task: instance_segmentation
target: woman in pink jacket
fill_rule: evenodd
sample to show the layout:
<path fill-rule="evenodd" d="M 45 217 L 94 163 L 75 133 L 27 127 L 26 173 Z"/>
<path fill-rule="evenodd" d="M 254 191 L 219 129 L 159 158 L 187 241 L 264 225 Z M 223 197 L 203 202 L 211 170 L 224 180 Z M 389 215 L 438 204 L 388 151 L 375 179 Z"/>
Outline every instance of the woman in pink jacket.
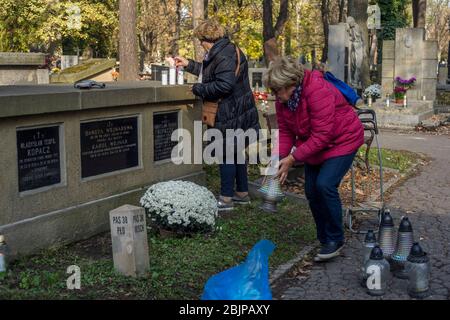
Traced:
<path fill-rule="evenodd" d="M 278 173 L 281 183 L 285 181 L 289 169 L 296 161 L 305 163 L 305 193 L 316 224 L 317 232 L 317 237 L 322 246 L 314 261 L 325 261 L 338 255 L 344 244 L 344 236 L 342 220 L 342 207 L 338 189 L 340 182 L 351 166 L 357 150 L 364 143 L 364 131 L 363 126 L 353 108 L 335 86 L 324 79 L 322 72 L 305 70 L 295 59 L 284 57 L 271 62 L 268 70 L 264 76 L 265 87 L 270 88 L 276 97 L 276 109 L 279 132 L 278 152 L 281 159 L 279 166 Z"/>

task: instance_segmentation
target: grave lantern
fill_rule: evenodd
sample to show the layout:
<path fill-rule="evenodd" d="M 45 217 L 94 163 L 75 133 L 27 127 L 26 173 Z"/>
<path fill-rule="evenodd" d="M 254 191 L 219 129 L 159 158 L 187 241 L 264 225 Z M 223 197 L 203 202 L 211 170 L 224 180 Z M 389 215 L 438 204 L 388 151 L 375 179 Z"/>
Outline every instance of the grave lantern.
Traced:
<path fill-rule="evenodd" d="M 378 246 L 376 246 L 372 249 L 370 257 L 365 266 L 366 278 L 367 278 L 366 282 L 367 294 L 375 296 L 380 296 L 385 294 L 390 278 L 390 267 L 388 262 L 383 256 L 383 250 Z"/>
<path fill-rule="evenodd" d="M 260 193 L 263 199 L 263 203 L 261 207 L 264 211 L 273 213 L 277 212 L 277 204 L 284 198 L 284 194 L 281 190 L 279 179 L 274 175 L 272 176 L 267 176 L 258 192 Z"/>
<path fill-rule="evenodd" d="M 408 217 L 404 217 L 401 221 L 398 231 L 396 249 L 392 256 L 392 263 L 394 271 L 394 275 L 399 278 L 404 279 L 408 277 L 407 273 L 405 269 L 405 263 L 410 252 L 411 248 L 413 244 L 413 229 Z"/>
<path fill-rule="evenodd" d="M 367 279 L 365 271 L 365 266 L 367 262 L 370 258 L 371 253 L 373 248 L 377 245 L 375 233 L 374 234 L 373 230 L 368 230 L 367 234 L 366 234 L 363 246 L 363 260 L 361 270 L 362 270 L 361 285 L 365 288 Z"/>
<path fill-rule="evenodd" d="M 389 260 L 391 256 L 395 249 L 395 242 L 394 225 L 392 217 L 389 210 L 387 208 L 382 216 L 382 219 L 380 224 L 378 240 L 381 248 L 383 252 L 385 258 Z"/>
<path fill-rule="evenodd" d="M 429 258 L 426 253 L 422 249 L 418 242 L 415 242 L 412 247 L 406 263 L 406 270 L 408 274 L 408 293 L 411 297 L 421 299 L 428 297 L 431 294 L 429 286 L 430 268 Z"/>

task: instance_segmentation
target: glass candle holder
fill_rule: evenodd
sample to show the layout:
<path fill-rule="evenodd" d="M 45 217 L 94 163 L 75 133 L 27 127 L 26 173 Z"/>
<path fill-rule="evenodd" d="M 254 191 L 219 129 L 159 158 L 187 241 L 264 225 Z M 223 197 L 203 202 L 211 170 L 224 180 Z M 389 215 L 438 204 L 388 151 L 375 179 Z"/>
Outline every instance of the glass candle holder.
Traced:
<path fill-rule="evenodd" d="M 163 70 L 161 73 L 161 80 L 162 85 L 168 85 L 168 72 L 167 70 Z"/>

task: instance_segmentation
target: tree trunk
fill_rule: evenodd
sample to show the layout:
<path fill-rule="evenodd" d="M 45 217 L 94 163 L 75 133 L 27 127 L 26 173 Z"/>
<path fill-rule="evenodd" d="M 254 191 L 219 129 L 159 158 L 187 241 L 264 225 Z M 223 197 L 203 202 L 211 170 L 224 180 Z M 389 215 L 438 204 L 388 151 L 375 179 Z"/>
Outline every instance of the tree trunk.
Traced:
<path fill-rule="evenodd" d="M 446 79 L 450 79 L 450 40 L 448 43 L 447 61 L 448 71 L 448 78 Z M 450 26 L 450 20 L 449 22 L 449 28 Z"/>
<path fill-rule="evenodd" d="M 328 49 L 329 29 L 329 4 L 330 6 L 329 0 L 321 0 L 321 15 L 323 28 L 324 38 L 324 45 L 322 53 L 322 57 L 321 62 L 325 64 L 328 58 L 327 56 L 328 54 Z"/>
<path fill-rule="evenodd" d="M 171 48 L 171 54 L 175 56 L 178 55 L 179 51 L 179 43 L 181 31 L 181 0 L 175 0 L 176 8 L 176 15 L 175 30 L 172 41 Z"/>
<path fill-rule="evenodd" d="M 364 49 L 364 57 L 361 70 L 361 80 L 363 88 L 367 87 L 370 83 L 369 52 L 369 40 L 367 23 L 368 17 L 367 11 L 368 5 L 368 0 L 348 0 L 347 15 L 353 17 L 361 29 L 363 35 Z"/>
<path fill-rule="evenodd" d="M 208 9 L 209 4 L 209 0 L 204 0 L 204 19 L 208 19 L 209 18 Z"/>
<path fill-rule="evenodd" d="M 204 9 L 204 0 L 193 0 L 193 7 L 192 11 L 193 21 L 193 25 L 194 29 L 199 25 L 200 21 L 204 19 L 204 14 L 205 16 Z M 197 61 L 203 61 L 204 56 L 205 52 L 198 39 L 194 39 L 194 43 L 195 59 Z"/>
<path fill-rule="evenodd" d="M 120 33 L 120 80 L 139 80 L 138 73 L 139 73 L 138 66 L 139 65 L 138 56 L 136 22 L 137 17 L 136 15 L 137 11 L 136 0 L 120 0 L 119 7 L 120 19 L 119 17 Z"/>
<path fill-rule="evenodd" d="M 285 41 L 285 47 L 284 49 L 285 55 L 291 55 L 292 53 L 292 31 L 291 24 L 289 23 L 286 24 Z"/>
<path fill-rule="evenodd" d="M 413 22 L 414 28 L 425 28 L 426 22 L 426 11 L 427 1 L 425 0 L 413 0 L 412 4 L 413 10 Z"/>
<path fill-rule="evenodd" d="M 268 65 L 270 61 L 274 60 L 279 54 L 277 39 L 281 33 L 288 18 L 288 0 L 280 0 L 280 8 L 278 17 L 275 26 L 273 24 L 273 4 L 272 0 L 263 0 L 263 28 L 264 56 L 266 65 Z"/>
<path fill-rule="evenodd" d="M 339 16 L 338 21 L 341 22 L 345 22 L 344 9 L 345 11 L 345 0 L 339 0 Z"/>

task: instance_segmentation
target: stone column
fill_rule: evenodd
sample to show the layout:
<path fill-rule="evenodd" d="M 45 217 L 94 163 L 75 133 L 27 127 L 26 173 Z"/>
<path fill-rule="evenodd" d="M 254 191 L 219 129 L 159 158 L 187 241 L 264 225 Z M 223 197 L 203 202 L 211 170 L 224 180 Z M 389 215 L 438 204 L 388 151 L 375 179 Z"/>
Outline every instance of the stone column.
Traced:
<path fill-rule="evenodd" d="M 382 78 L 382 98 L 384 98 L 386 94 L 392 94 L 394 87 L 395 67 L 394 68 L 395 62 L 395 40 L 383 40 L 382 57 L 382 70 L 381 74 Z"/>

